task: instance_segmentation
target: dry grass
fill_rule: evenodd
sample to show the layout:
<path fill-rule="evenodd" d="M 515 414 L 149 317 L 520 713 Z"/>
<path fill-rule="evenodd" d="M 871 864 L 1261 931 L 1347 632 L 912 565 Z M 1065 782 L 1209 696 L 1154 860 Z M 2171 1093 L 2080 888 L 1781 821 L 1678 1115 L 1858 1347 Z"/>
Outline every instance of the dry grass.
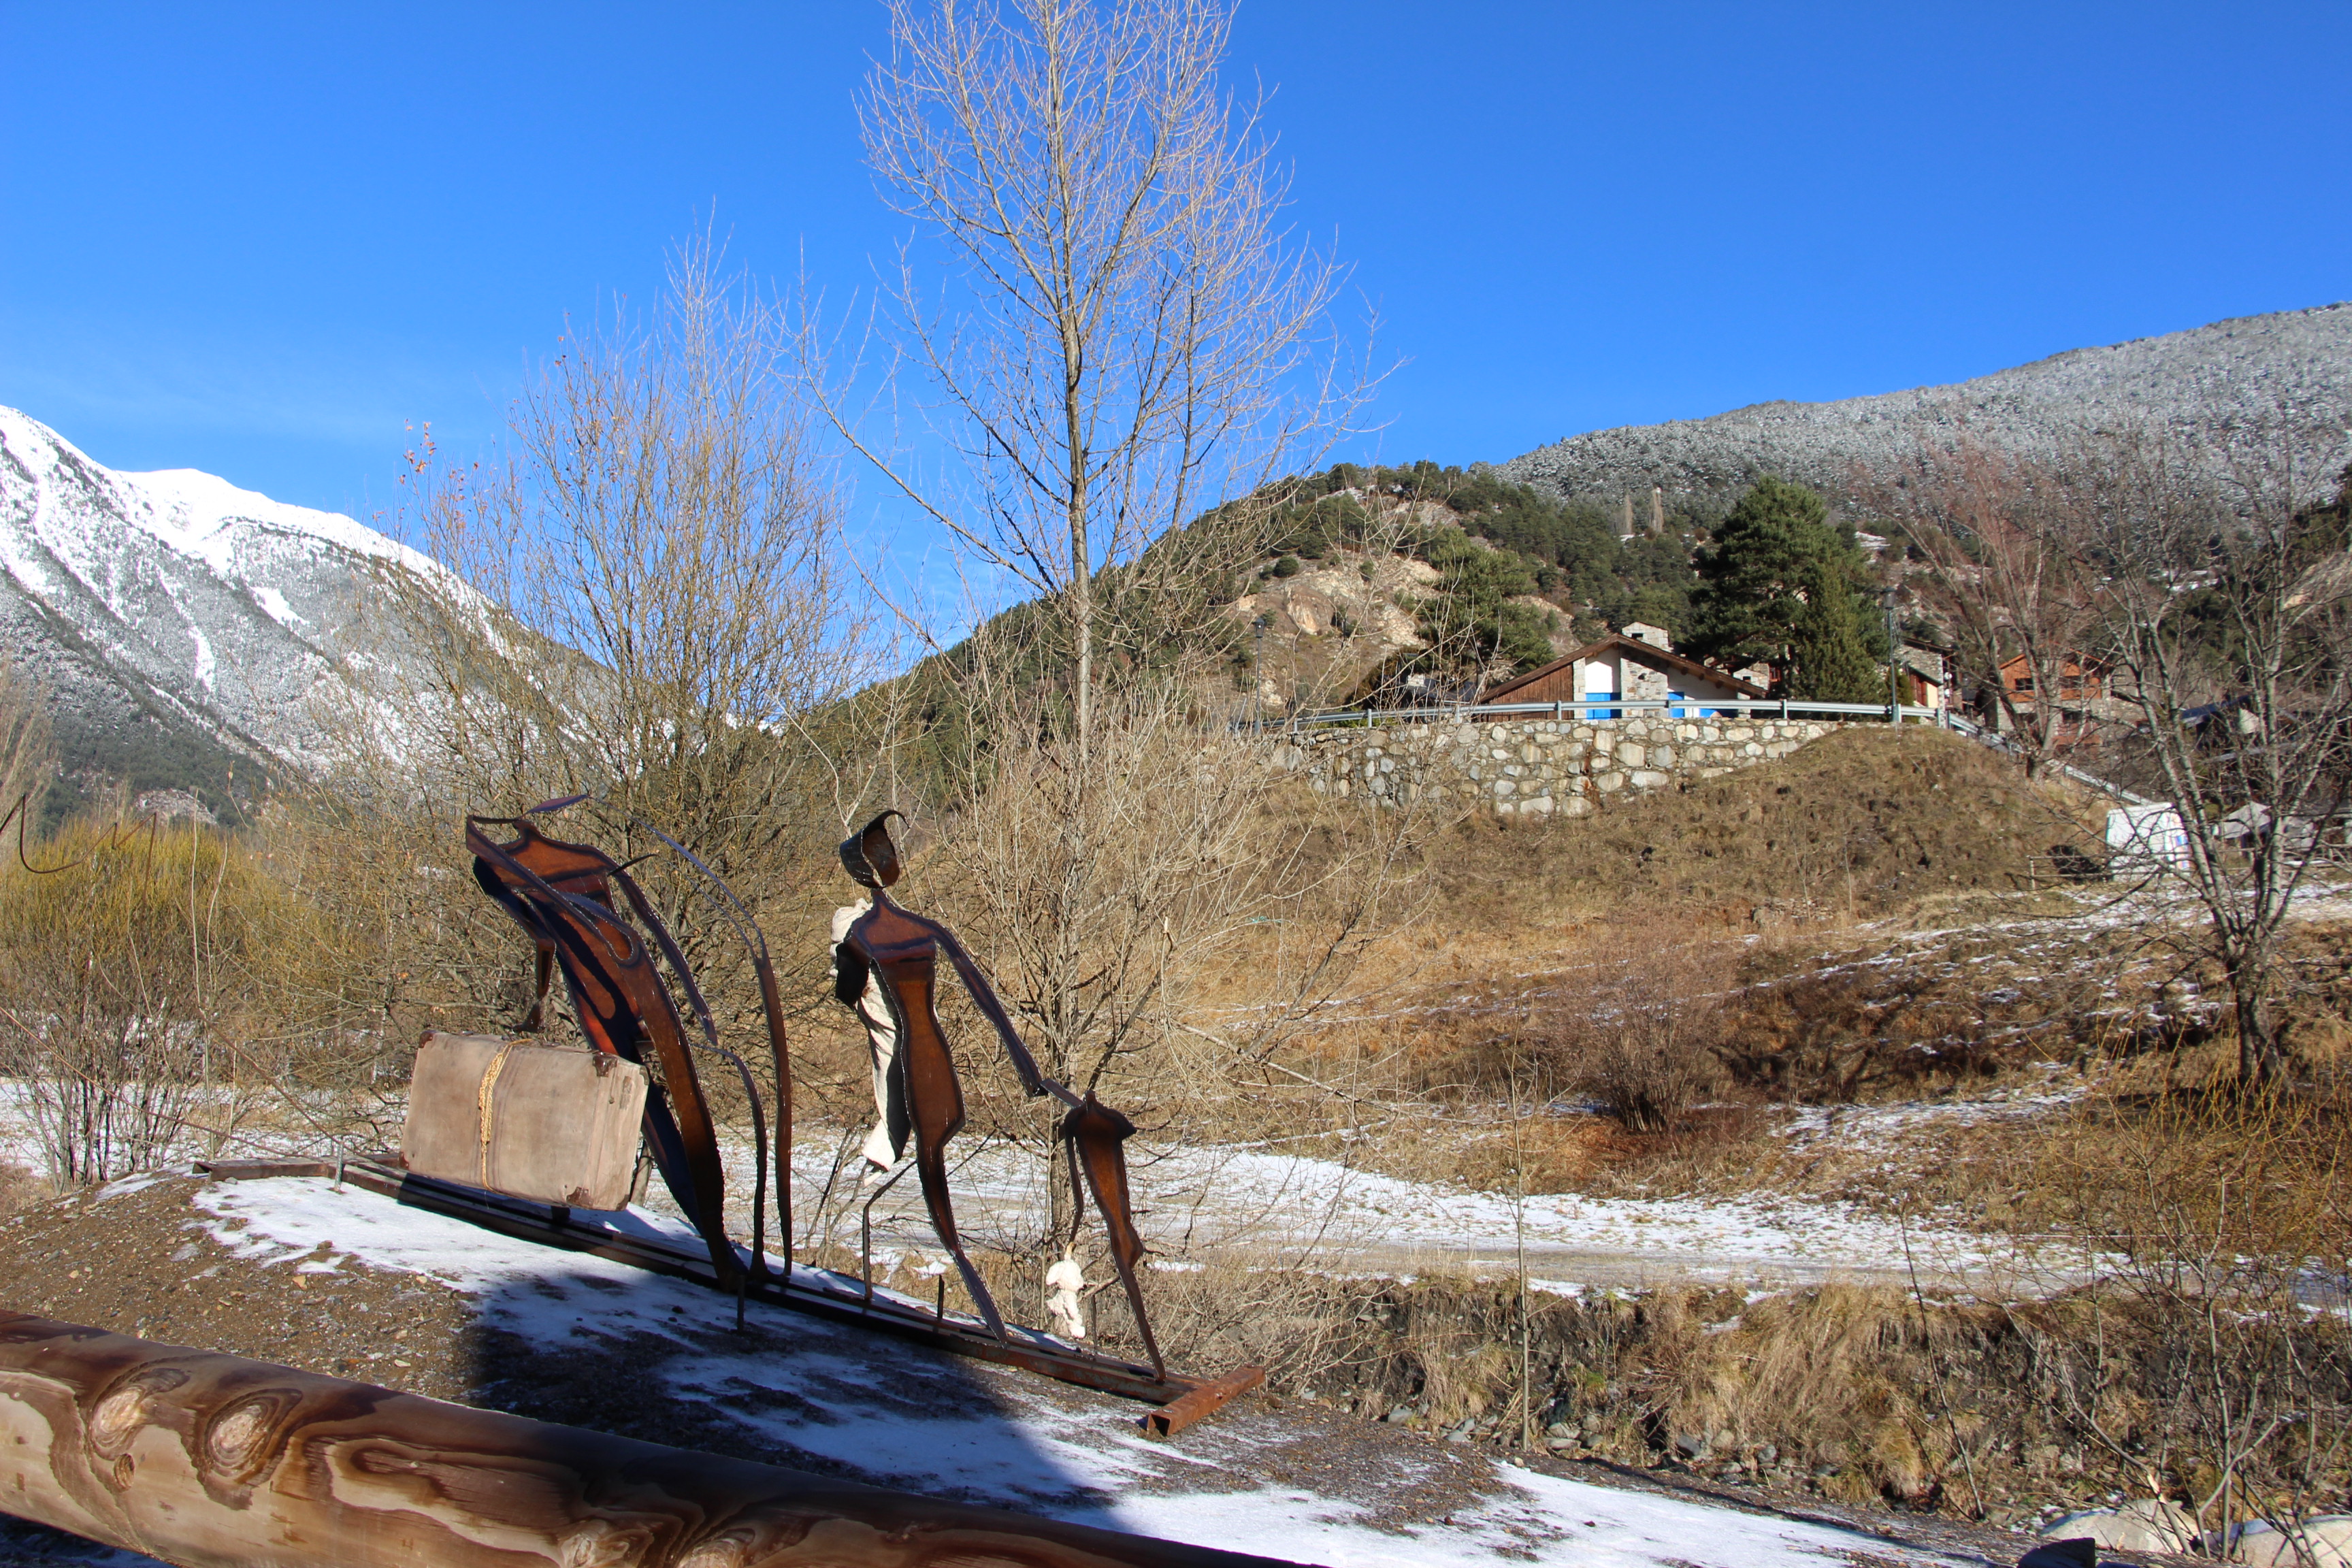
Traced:
<path fill-rule="evenodd" d="M 2028 856 L 2047 854 L 2053 843 L 2096 841 L 2105 805 L 2028 784 L 2013 766 L 1979 744 L 1937 731 L 1849 729 L 1808 745 L 1782 760 L 1615 804 L 1589 817 L 1533 822 L 1481 816 L 1465 820 L 1435 857 L 1449 930 L 1511 933 L 1592 919 L 1671 918 L 1693 929 L 1747 930 L 1883 915 L 1937 894 L 2010 890 L 2029 881 Z"/>
<path fill-rule="evenodd" d="M 287 1026 L 310 968 L 332 947 L 309 908 L 289 894 L 244 840 L 204 827 L 148 823 L 76 823 L 43 847 L 29 867 L 12 857 L 0 875 L 0 1073 L 17 1083 L 50 1180 L 68 1184 L 102 1181 L 162 1164 L 195 1149 L 216 1150 L 260 1100 L 288 1080 L 289 1060 L 310 1045 Z"/>

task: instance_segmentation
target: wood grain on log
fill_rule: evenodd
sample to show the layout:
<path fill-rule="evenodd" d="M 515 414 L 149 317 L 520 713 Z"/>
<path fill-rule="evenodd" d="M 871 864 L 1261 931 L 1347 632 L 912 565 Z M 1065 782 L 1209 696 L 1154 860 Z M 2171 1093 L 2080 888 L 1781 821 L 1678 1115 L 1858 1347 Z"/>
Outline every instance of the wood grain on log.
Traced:
<path fill-rule="evenodd" d="M 1266 1568 L 1269 1560 L 915 1497 L 759 1464 L 550 1425 L 222 1354 L 175 1348 L 23 1314 L 0 1313 L 0 1509 L 79 1534 L 194 1568 Z"/>

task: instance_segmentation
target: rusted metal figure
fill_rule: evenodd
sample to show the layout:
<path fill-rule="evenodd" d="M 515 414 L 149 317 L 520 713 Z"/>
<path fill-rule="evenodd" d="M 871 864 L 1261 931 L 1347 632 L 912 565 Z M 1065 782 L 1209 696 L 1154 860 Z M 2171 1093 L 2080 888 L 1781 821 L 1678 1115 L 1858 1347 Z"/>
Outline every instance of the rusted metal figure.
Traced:
<path fill-rule="evenodd" d="M 627 870 L 600 849 L 544 836 L 531 819 L 584 797 L 546 803 L 516 818 L 467 817 L 466 836 L 478 885 L 531 934 L 537 948 L 537 994 L 520 1032 L 539 1029 L 553 971 L 562 970 L 582 1033 L 593 1047 L 641 1063 L 649 1051 L 659 1068 L 662 1087 L 648 1096 L 644 1122 L 648 1149 L 670 1192 L 707 1245 L 720 1287 L 740 1291 L 745 1274 L 723 1226 L 724 1173 L 712 1115 L 695 1072 L 689 1044 L 731 1060 L 740 1075 L 753 1117 L 756 1175 L 750 1278 L 765 1280 L 764 1213 L 767 1182 L 766 1132 L 760 1094 L 740 1056 L 719 1046 L 710 1013 L 675 941 Z M 763 942 L 722 882 L 676 842 L 657 834 L 709 877 L 734 907 L 729 917 L 752 948 L 774 1060 L 780 1112 L 777 1142 L 779 1196 L 787 1270 L 791 1238 L 788 1182 L 791 1115 L 789 1065 L 775 984 Z M 654 963 L 657 952 L 690 1006 L 702 1040 L 690 1042 L 675 999 Z M 500 844 L 486 829 L 512 826 L 518 837 Z"/>
<path fill-rule="evenodd" d="M 936 1010 L 938 959 L 943 954 L 996 1034 L 1029 1096 L 1054 1095 L 1068 1107 L 1058 1133 L 1068 1152 L 1077 1215 L 1090 1188 L 1108 1232 L 1111 1255 L 1154 1368 L 1164 1380 L 1166 1368 L 1150 1329 L 1135 1269 L 1146 1250 L 1133 1220 L 1122 1144 L 1136 1130 L 1126 1117 L 1042 1074 L 982 972 L 947 926 L 898 907 L 886 892 L 900 877 L 901 862 L 887 825 L 896 811 L 885 811 L 839 847 L 845 868 L 872 896 L 872 908 L 852 922 L 836 957 L 836 997 L 852 1006 L 864 991 L 868 969 L 879 974 L 898 1035 L 891 1067 L 893 1152 L 903 1153 L 903 1128 L 913 1135 L 918 1176 L 931 1222 L 990 1329 L 1002 1339 L 1005 1333 L 999 1311 L 961 1245 L 947 1183 L 945 1147 L 966 1121 L 962 1091 Z"/>

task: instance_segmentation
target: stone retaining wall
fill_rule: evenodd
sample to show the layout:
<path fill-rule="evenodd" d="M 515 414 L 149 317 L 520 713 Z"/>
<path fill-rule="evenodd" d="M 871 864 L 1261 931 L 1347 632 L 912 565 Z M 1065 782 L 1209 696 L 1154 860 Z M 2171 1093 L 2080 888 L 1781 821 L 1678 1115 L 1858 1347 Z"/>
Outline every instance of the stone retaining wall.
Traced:
<path fill-rule="evenodd" d="M 1777 758 L 1844 726 L 1839 721 L 1749 718 L 1680 719 L 1654 711 L 1601 722 L 1581 720 L 1439 721 L 1360 729 L 1339 727 L 1282 736 L 1277 744 L 1276 762 L 1308 777 L 1316 791 L 1392 805 L 1426 801 L 1464 805 L 1487 805 L 1502 814 L 1585 816 L 1612 795 L 1650 791 L 1678 782 L 1715 777 L 1738 767 Z"/>

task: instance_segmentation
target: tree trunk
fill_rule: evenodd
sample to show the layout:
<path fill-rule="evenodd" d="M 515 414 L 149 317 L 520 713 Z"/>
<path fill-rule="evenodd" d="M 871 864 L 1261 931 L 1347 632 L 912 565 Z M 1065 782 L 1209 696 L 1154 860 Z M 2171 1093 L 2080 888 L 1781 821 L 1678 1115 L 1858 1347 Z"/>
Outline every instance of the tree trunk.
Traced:
<path fill-rule="evenodd" d="M 2259 975 L 2263 966 L 2250 961 L 2243 967 L 2233 967 L 2231 976 L 2234 1016 L 2239 1036 L 2239 1079 L 2242 1088 L 2272 1086 L 2284 1077 L 2289 1063 L 2286 1048 L 2287 1021 L 2281 1017 Z"/>
<path fill-rule="evenodd" d="M 538 1563 L 639 1568 L 1271 1568 L 1268 1560 L 915 1497 L 800 1472 L 531 1421 L 221 1354 L 184 1350 L 20 1314 L 0 1314 L 0 1483 L 9 1512 L 191 1568 L 476 1568 Z"/>

